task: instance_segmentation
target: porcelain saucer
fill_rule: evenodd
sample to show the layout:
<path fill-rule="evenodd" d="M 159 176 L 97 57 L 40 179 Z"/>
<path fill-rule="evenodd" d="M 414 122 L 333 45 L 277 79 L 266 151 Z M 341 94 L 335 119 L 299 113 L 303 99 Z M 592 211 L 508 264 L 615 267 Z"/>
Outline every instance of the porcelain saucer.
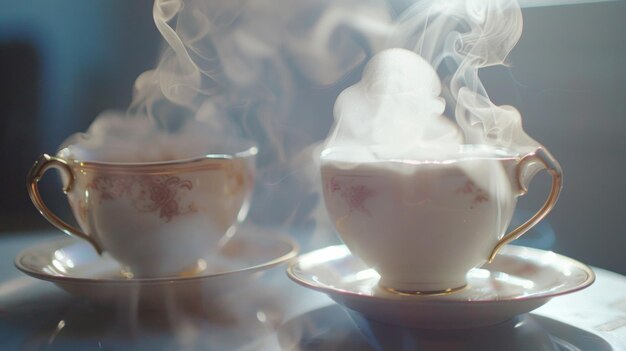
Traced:
<path fill-rule="evenodd" d="M 297 245 L 289 238 L 277 235 L 254 235 L 243 233 L 245 235 L 236 235 L 215 254 L 205 257 L 202 261 L 203 270 L 192 275 L 158 278 L 129 278 L 124 275 L 118 262 L 106 253 L 98 255 L 87 242 L 70 237 L 64 237 L 50 241 L 36 244 L 24 250 L 16 257 L 15 264 L 18 269 L 35 278 L 51 282 L 70 293 L 91 299 L 106 302 L 132 298 L 142 301 L 159 301 L 165 298 L 194 298 L 218 294 L 240 286 L 253 280 L 255 276 L 265 270 L 286 262 L 297 254 Z"/>
<path fill-rule="evenodd" d="M 531 311 L 546 303 L 550 298 L 583 289 L 593 283 L 595 275 L 589 267 L 579 262 L 553 252 L 512 245 L 503 248 L 493 262 L 468 272 L 468 287 L 459 292 L 442 296 L 408 296 L 393 293 L 378 287 L 379 274 L 350 253 L 343 244 L 324 248 L 302 255 L 291 264 L 287 271 L 290 278 L 301 285 L 325 293 L 338 303 L 373 320 L 391 324 L 428 329 L 463 329 L 493 325 L 510 319 L 520 314 Z"/>

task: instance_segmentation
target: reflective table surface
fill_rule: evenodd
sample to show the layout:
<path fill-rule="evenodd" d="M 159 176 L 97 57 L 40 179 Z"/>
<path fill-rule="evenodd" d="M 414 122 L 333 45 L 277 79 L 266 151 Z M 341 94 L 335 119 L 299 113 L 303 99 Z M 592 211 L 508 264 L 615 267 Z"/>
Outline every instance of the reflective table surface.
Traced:
<path fill-rule="evenodd" d="M 597 280 L 591 287 L 579 292 L 555 298 L 539 309 L 499 325 L 476 329 L 449 331 L 428 331 L 397 327 L 368 320 L 339 306 L 323 294 L 299 286 L 286 278 L 285 265 L 273 268 L 239 286 L 218 294 L 202 294 L 142 303 L 132 298 L 95 302 L 83 297 L 73 296 L 51 283 L 32 278 L 18 271 L 12 263 L 19 252 L 35 243 L 61 237 L 57 231 L 7 234 L 0 238 L 0 349 L 7 350 L 521 350 L 626 350 L 626 277 L 596 267 Z"/>

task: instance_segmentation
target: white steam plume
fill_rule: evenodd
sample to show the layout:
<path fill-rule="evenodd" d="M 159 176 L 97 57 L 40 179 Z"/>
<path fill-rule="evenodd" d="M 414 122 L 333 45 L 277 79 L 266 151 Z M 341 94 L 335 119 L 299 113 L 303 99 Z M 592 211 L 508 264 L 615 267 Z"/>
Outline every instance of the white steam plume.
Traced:
<path fill-rule="evenodd" d="M 329 116 L 334 94 L 345 87 L 373 55 L 389 48 L 403 48 L 413 52 L 412 57 L 401 50 L 371 61 L 364 73 L 365 81 L 348 90 L 338 99 L 335 128 L 327 145 L 340 140 L 383 146 L 377 152 L 383 153 L 401 149 L 406 152 L 444 144 L 483 144 L 515 150 L 539 146 L 522 131 L 520 114 L 513 107 L 493 105 L 478 76 L 480 68 L 502 63 L 519 38 L 522 27 L 520 7 L 514 0 L 420 0 L 396 16 L 391 9 L 395 4 L 381 0 L 304 1 L 276 0 L 243 1 L 157 0 L 154 6 L 154 19 L 167 44 L 159 65 L 137 78 L 133 103 L 125 113 L 105 113 L 94 122 L 87 133 L 74 136 L 63 145 L 80 158 L 114 161 L 140 161 L 191 157 L 209 153 L 228 153 L 237 149 L 243 139 L 251 139 L 259 145 L 257 201 L 268 204 L 277 199 L 286 203 L 287 211 L 270 211 L 254 205 L 250 215 L 269 223 L 307 217 L 301 213 L 316 207 L 317 197 L 309 180 L 291 176 L 309 160 L 302 161 L 303 152 L 324 136 L 324 131 L 312 130 Z M 355 103 L 364 94 L 366 103 Z M 399 116 L 391 124 L 390 114 Z"/>
<path fill-rule="evenodd" d="M 503 64 L 508 54 L 518 41 L 522 31 L 522 19 L 520 7 L 515 0 L 430 0 L 417 2 L 398 17 L 396 29 L 387 42 L 386 47 L 406 48 L 414 54 L 397 49 L 385 51 L 372 59 L 366 68 L 361 82 L 344 91 L 335 104 L 335 128 L 325 146 L 331 147 L 355 144 L 368 147 L 369 157 L 390 159 L 395 157 L 424 158 L 440 151 L 442 146 L 455 146 L 461 144 L 484 145 L 520 152 L 540 146 L 522 130 L 520 113 L 511 106 L 497 106 L 492 103 L 479 78 L 479 70 L 484 67 Z M 462 131 L 461 135 L 449 124 L 445 115 L 455 120 Z"/>
<path fill-rule="evenodd" d="M 154 20 L 167 45 L 158 66 L 137 77 L 132 105 L 124 112 L 107 112 L 98 117 L 86 133 L 72 136 L 61 146 L 68 149 L 64 153 L 81 159 L 124 162 L 145 161 L 193 157 L 209 153 L 228 153 L 237 149 L 243 139 L 250 139 L 259 146 L 256 201 L 262 204 L 252 207 L 251 217 L 273 224 L 307 221 L 307 213 L 317 206 L 317 196 L 310 179 L 289 176 L 310 164 L 310 158 L 302 162 L 305 150 L 324 136 L 325 131 L 311 131 L 311 123 L 299 123 L 293 121 L 315 121 L 328 116 L 339 84 L 384 44 L 392 30 L 392 15 L 387 3 L 381 0 L 321 0 L 312 1 L 262 0 L 256 1 L 156 0 L 154 6 Z M 285 204 L 282 211 L 275 208 L 277 202 Z M 263 206 L 271 204 L 272 211 Z"/>

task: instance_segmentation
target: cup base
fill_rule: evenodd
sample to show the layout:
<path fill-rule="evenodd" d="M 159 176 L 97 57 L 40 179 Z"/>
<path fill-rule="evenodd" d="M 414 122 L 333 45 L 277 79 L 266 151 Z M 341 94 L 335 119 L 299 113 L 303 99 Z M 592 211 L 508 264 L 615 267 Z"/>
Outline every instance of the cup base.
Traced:
<path fill-rule="evenodd" d="M 397 289 L 389 287 L 379 284 L 382 289 L 391 293 L 403 296 L 437 296 L 448 295 L 456 293 L 461 291 L 467 288 L 467 284 L 454 288 L 450 288 L 441 290 L 427 291 L 407 290 Z"/>
<path fill-rule="evenodd" d="M 178 278 L 191 277 L 196 275 L 204 271 L 207 267 L 206 261 L 200 258 L 195 264 L 188 266 L 177 272 L 166 274 L 158 273 L 150 271 L 151 272 L 141 272 L 136 270 L 137 273 L 134 273 L 130 267 L 124 265 L 121 269 L 121 275 L 127 279 L 140 278 L 160 278 L 173 277 Z"/>

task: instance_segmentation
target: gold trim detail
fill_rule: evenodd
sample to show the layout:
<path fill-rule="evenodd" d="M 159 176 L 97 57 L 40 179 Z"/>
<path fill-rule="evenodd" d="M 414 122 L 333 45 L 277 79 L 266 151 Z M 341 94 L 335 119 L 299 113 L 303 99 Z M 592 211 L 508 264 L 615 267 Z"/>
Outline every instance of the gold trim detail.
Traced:
<path fill-rule="evenodd" d="M 125 163 L 105 162 L 74 160 L 70 163 L 72 167 L 77 167 L 83 170 L 96 170 L 111 173 L 124 173 L 122 174 L 137 173 L 155 175 L 168 175 L 178 173 L 208 170 L 217 170 L 228 169 L 233 161 L 245 162 L 244 160 L 254 157 L 259 152 L 255 146 L 248 149 L 234 154 L 211 154 L 196 158 L 178 160 L 137 163 Z"/>
<path fill-rule="evenodd" d="M 209 170 L 225 170 L 230 166 L 224 163 L 234 161 L 231 159 L 204 159 L 202 160 L 194 161 L 193 164 L 172 165 L 162 164 L 150 164 L 146 165 L 132 164 L 127 165 L 117 164 L 110 164 L 102 163 L 98 164 L 82 162 L 77 162 L 72 165 L 85 171 L 94 170 L 100 172 L 112 174 L 135 174 L 158 175 L 168 175 L 180 173 Z"/>
<path fill-rule="evenodd" d="M 296 242 L 289 237 L 283 235 L 265 234 L 257 234 L 244 236 L 245 240 L 255 239 L 262 239 L 265 243 L 270 242 L 279 243 L 285 246 L 285 250 L 276 256 L 258 264 L 230 271 L 226 271 L 214 273 L 207 270 L 202 270 L 198 275 L 192 276 L 178 276 L 143 278 L 131 278 L 127 276 L 123 279 L 115 278 L 100 278 L 96 279 L 90 278 L 66 275 L 61 276 L 48 274 L 40 269 L 26 262 L 28 259 L 32 259 L 33 253 L 41 252 L 48 254 L 75 242 L 73 238 L 61 238 L 48 242 L 40 243 L 25 249 L 18 254 L 14 262 L 15 266 L 21 271 L 30 276 L 57 284 L 67 283 L 72 284 L 79 284 L 84 283 L 95 284 L 103 287 L 109 284 L 118 284 L 121 286 L 129 286 L 126 284 L 146 284 L 147 286 L 168 285 L 179 282 L 186 283 L 209 278 L 226 277 L 236 274 L 258 272 L 287 262 L 297 256 L 300 248 Z"/>

